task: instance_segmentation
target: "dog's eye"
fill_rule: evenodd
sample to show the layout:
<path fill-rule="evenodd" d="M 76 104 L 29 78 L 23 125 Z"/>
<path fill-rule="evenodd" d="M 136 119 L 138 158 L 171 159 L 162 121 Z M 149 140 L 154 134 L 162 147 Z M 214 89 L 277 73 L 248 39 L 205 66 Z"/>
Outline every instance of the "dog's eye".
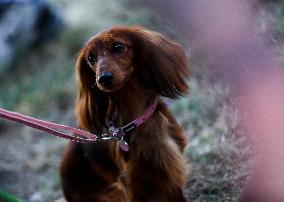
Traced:
<path fill-rule="evenodd" d="M 96 58 L 93 54 L 89 54 L 87 58 L 88 62 L 93 65 L 94 63 L 95 65 L 96 59 Z"/>
<path fill-rule="evenodd" d="M 125 44 L 117 42 L 116 42 L 112 44 L 111 47 L 112 52 L 117 53 L 122 53 L 123 52 L 125 48 Z"/>

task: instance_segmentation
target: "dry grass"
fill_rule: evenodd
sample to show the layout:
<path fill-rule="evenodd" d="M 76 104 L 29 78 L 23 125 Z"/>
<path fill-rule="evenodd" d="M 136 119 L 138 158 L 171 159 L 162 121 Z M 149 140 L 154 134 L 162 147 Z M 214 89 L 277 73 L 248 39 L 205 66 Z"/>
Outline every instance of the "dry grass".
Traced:
<path fill-rule="evenodd" d="M 189 179 L 186 187 L 186 191 L 191 201 L 234 201 L 238 198 L 247 177 L 249 168 L 249 158 L 250 150 L 238 127 L 238 111 L 232 107 L 233 100 L 230 100 L 230 90 L 218 82 L 209 82 L 210 75 L 207 74 L 205 69 L 203 76 L 196 78 L 195 76 L 190 80 L 191 94 L 186 98 L 179 101 L 172 106 L 173 111 L 181 124 L 185 129 L 189 136 L 190 141 L 186 151 L 186 156 L 189 163 Z"/>

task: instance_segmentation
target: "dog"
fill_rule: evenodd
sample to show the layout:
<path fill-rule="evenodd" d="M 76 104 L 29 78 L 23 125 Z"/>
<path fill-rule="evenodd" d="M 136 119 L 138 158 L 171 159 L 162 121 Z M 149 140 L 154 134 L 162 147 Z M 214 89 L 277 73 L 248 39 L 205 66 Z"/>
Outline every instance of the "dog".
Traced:
<path fill-rule="evenodd" d="M 178 123 L 161 100 L 160 96 L 176 99 L 186 95 L 189 89 L 187 82 L 190 72 L 185 54 L 180 45 L 170 40 L 161 34 L 139 26 L 116 26 L 100 33 L 90 39 L 84 46 L 79 53 L 76 64 L 78 95 L 76 105 L 76 114 L 79 128 L 97 134 L 102 134 L 109 130 L 109 122 L 117 126 L 123 126 L 141 115 L 157 100 L 157 105 L 152 114 L 141 126 L 133 128 L 123 136 L 125 143 L 129 145 L 129 151 L 122 150 L 116 141 L 83 144 L 77 143 L 70 143 L 65 151 L 60 168 L 63 191 L 67 202 L 176 202 L 183 202 L 187 200 L 183 192 L 183 188 L 186 182 L 187 176 L 186 162 L 183 157 L 183 152 L 187 143 L 187 139 Z"/>

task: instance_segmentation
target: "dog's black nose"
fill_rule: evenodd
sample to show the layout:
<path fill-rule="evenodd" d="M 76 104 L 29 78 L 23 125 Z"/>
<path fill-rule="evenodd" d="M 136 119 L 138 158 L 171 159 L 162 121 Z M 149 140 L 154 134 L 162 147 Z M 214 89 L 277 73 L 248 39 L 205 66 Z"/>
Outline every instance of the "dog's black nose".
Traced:
<path fill-rule="evenodd" d="M 105 86 L 109 86 L 108 85 L 112 84 L 113 80 L 113 76 L 111 72 L 107 72 L 103 73 L 98 79 L 98 81 L 101 85 Z"/>

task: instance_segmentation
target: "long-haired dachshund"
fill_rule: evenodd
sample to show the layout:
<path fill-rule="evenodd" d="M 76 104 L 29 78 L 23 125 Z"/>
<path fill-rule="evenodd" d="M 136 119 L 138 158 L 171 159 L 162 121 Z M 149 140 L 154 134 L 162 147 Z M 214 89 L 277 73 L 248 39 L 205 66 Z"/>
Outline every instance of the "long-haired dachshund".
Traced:
<path fill-rule="evenodd" d="M 76 66 L 78 86 L 78 95 L 76 107 L 77 120 L 80 128 L 98 134 L 102 134 L 109 129 L 109 123 L 113 123 L 117 126 L 124 126 L 143 114 L 158 99 L 158 103 L 152 115 L 141 125 L 125 134 L 124 139 L 129 145 L 129 151 L 125 151 L 120 148 L 118 142 L 103 142 L 88 144 L 70 143 L 65 153 L 61 166 L 61 174 L 63 190 L 67 201 L 72 202 L 179 202 L 187 201 L 183 193 L 183 187 L 187 178 L 185 161 L 182 154 L 187 142 L 182 130 L 165 105 L 158 97 L 163 96 L 175 99 L 185 95 L 188 90 L 187 79 L 190 73 L 185 55 L 181 47 L 160 34 L 137 26 L 119 26 L 100 33 L 89 40 L 79 53 Z"/>

